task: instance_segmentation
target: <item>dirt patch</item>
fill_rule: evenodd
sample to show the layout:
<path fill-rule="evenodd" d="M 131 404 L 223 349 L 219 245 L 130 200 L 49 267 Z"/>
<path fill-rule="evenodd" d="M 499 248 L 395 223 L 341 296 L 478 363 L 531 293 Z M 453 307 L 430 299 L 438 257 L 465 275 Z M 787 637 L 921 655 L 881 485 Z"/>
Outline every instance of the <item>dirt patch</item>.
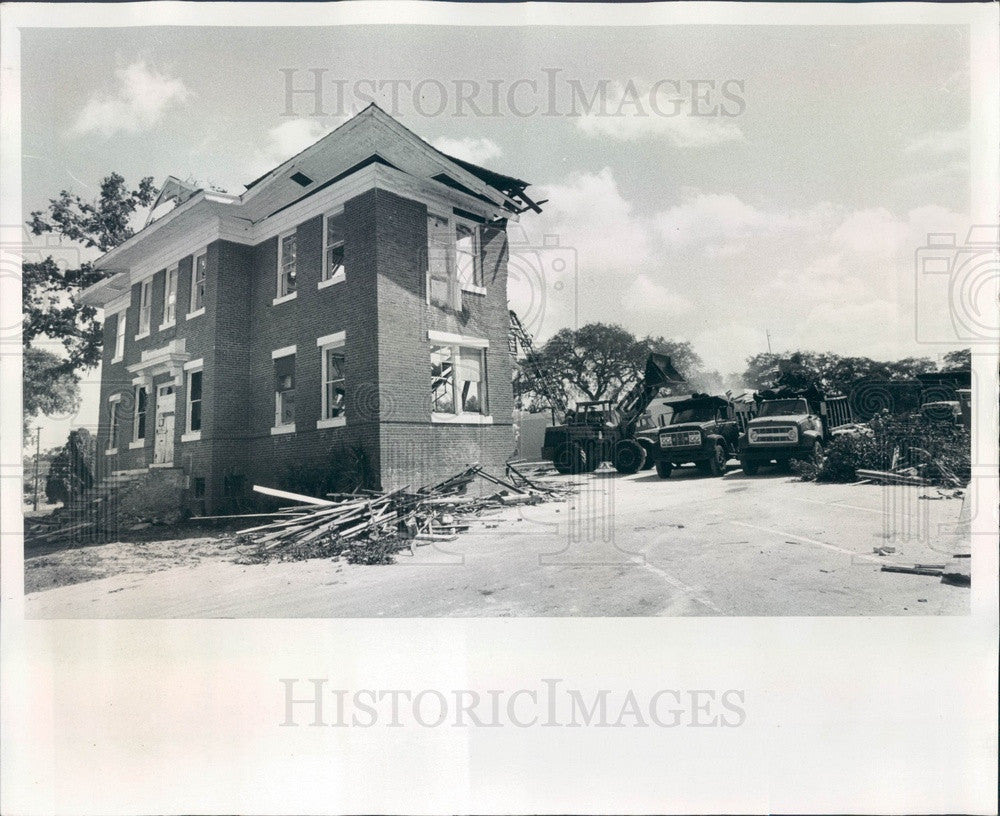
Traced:
<path fill-rule="evenodd" d="M 207 559 L 231 560 L 232 554 L 223 547 L 224 542 L 214 537 L 194 537 L 169 540 L 118 542 L 25 555 L 25 594 L 104 578 L 125 573 L 150 573 L 182 566 L 194 566 Z"/>

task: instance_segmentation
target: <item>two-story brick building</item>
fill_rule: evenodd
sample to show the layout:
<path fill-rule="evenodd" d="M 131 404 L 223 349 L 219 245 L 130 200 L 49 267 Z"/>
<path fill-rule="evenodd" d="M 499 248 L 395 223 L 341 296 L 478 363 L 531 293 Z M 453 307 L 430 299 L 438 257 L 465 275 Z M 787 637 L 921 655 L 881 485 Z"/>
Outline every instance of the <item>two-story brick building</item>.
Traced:
<path fill-rule="evenodd" d="M 108 275 L 81 295 L 82 302 L 103 308 L 105 330 L 98 451 L 106 473 L 169 469 L 185 486 L 190 507 L 222 511 L 254 484 L 287 485 L 298 472 L 344 466 L 344 457 L 363 462 L 382 489 L 427 484 L 475 461 L 498 471 L 513 449 L 511 363 L 508 350 L 507 221 L 536 206 L 525 194 L 526 183 L 442 154 L 374 105 L 235 195 L 181 190 L 175 207 L 96 262 Z"/>

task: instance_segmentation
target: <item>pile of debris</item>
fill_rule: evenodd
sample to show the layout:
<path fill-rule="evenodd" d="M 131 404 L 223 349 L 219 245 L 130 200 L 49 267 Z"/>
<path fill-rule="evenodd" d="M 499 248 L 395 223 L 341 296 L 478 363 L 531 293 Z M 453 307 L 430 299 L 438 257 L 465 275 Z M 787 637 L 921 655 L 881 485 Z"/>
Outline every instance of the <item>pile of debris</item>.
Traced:
<path fill-rule="evenodd" d="M 940 460 L 921 448 L 909 447 L 907 459 L 911 462 L 916 459 L 916 464 L 904 464 L 898 450 L 894 450 L 890 469 L 885 471 L 859 468 L 855 471 L 860 483 L 870 483 L 921 486 L 941 485 L 953 488 L 964 488 L 968 480 L 963 481 L 953 470 Z"/>
<path fill-rule="evenodd" d="M 532 504 L 563 498 L 574 488 L 563 483 L 548 483 L 542 475 L 515 463 L 507 465 L 507 479 L 491 474 L 478 465 L 472 465 L 442 481 L 411 492 L 406 488 L 389 492 L 366 490 L 348 494 L 329 494 L 321 498 L 255 485 L 252 490 L 260 494 L 295 503 L 269 514 L 253 514 L 271 521 L 236 531 L 228 547 L 239 548 L 238 563 L 263 563 L 274 560 L 289 561 L 341 556 L 350 563 L 371 564 L 393 564 L 397 552 L 433 542 L 451 541 L 477 524 L 492 526 L 487 518 L 508 506 Z M 499 489 L 485 496 L 468 495 L 469 485 L 478 478 Z M 192 521 L 237 519 L 233 516 L 201 516 Z"/>

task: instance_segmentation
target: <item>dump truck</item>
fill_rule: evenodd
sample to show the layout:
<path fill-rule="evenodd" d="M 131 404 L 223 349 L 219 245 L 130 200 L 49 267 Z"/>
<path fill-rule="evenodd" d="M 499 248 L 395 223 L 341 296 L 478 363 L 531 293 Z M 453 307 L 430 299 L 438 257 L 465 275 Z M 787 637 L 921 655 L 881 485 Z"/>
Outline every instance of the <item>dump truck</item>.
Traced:
<path fill-rule="evenodd" d="M 821 461 L 825 447 L 838 430 L 854 424 L 848 397 L 841 395 L 829 395 L 815 388 L 799 390 L 785 389 L 758 393 L 757 416 L 749 421 L 745 432 L 740 435 L 738 444 L 740 463 L 745 474 L 751 476 L 757 473 L 760 466 L 773 462 L 786 471 L 794 460 Z"/>
<path fill-rule="evenodd" d="M 723 476 L 727 461 L 737 455 L 741 428 L 733 402 L 727 397 L 696 393 L 686 400 L 672 404 L 673 411 L 666 426 L 658 430 L 657 445 L 653 453 L 656 471 L 660 478 L 668 479 L 675 467 L 693 462 L 701 472 L 715 476 Z"/>
<path fill-rule="evenodd" d="M 578 402 L 574 410 L 567 411 L 565 423 L 546 429 L 542 455 L 545 460 L 551 461 L 559 472 L 564 474 L 594 471 L 605 461 L 611 461 L 616 470 L 625 474 L 635 473 L 645 465 L 646 451 L 635 437 L 637 425 L 644 412 L 661 388 L 670 385 L 678 385 L 684 382 L 682 375 L 673 367 L 669 356 L 651 352 L 646 360 L 644 375 L 618 404 L 610 400 Z"/>

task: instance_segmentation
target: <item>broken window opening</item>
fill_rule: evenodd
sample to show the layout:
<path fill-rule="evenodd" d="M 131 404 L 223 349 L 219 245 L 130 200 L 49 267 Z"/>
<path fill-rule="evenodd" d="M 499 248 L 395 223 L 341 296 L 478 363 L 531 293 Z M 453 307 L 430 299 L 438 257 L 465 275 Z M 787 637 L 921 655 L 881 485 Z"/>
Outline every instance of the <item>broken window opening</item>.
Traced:
<path fill-rule="evenodd" d="M 190 311 L 195 312 L 203 308 L 205 295 L 206 283 L 207 255 L 203 253 L 195 257 L 192 269 L 192 286 Z"/>
<path fill-rule="evenodd" d="M 294 425 L 295 421 L 295 354 L 274 359 L 275 377 L 275 427 L 282 427 Z"/>
<path fill-rule="evenodd" d="M 330 280 L 338 276 L 343 277 L 346 273 L 344 261 L 345 237 L 343 218 L 343 213 L 326 216 L 326 227 L 324 235 L 325 248 L 324 253 L 324 267 L 322 273 L 322 281 Z"/>
<path fill-rule="evenodd" d="M 280 238 L 279 247 L 278 280 L 277 295 L 280 298 L 296 292 L 296 281 L 297 271 L 296 267 L 297 245 L 297 236 L 294 231 Z"/>

